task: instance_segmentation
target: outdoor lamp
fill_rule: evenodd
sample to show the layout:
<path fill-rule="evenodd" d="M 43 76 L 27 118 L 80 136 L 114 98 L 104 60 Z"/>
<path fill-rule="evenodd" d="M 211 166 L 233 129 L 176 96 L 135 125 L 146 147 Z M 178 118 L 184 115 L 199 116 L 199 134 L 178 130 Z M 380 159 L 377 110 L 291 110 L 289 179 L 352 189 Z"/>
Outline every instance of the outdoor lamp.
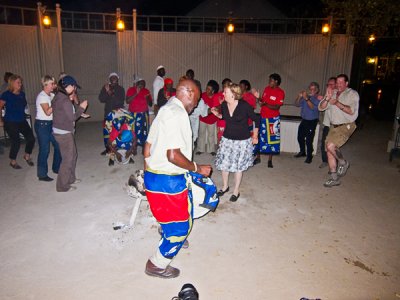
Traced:
<path fill-rule="evenodd" d="M 42 19 L 42 21 L 44 28 L 49 29 L 51 26 L 51 20 L 49 16 L 48 15 L 44 15 Z"/>
<path fill-rule="evenodd" d="M 227 25 L 226 29 L 229 34 L 232 34 L 234 32 L 235 28 L 233 23 L 231 22 L 230 21 Z"/>
<path fill-rule="evenodd" d="M 118 19 L 116 26 L 118 32 L 119 30 L 120 32 L 125 30 L 125 24 L 123 20 L 122 19 Z"/>
<path fill-rule="evenodd" d="M 370 64 L 374 64 L 375 62 L 375 58 L 370 58 L 372 57 L 368 58 L 367 62 Z"/>
<path fill-rule="evenodd" d="M 330 29 L 330 28 L 329 24 L 324 24 L 322 28 L 322 34 L 324 34 L 324 35 L 329 33 Z"/>
<path fill-rule="evenodd" d="M 369 42 L 372 43 L 374 42 L 376 38 L 375 37 L 373 34 L 371 34 L 368 39 Z"/>

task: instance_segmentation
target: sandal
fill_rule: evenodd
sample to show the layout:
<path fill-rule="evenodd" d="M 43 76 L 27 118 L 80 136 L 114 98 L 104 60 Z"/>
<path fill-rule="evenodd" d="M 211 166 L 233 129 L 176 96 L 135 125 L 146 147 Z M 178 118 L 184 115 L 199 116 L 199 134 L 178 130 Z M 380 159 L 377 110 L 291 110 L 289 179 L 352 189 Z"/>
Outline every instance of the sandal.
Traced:
<path fill-rule="evenodd" d="M 34 167 L 34 164 L 32 160 L 30 159 L 32 158 L 26 159 L 24 156 L 24 160 L 28 163 L 27 164 L 32 167 L 33 165 Z"/>
<path fill-rule="evenodd" d="M 21 169 L 23 168 L 19 165 L 17 164 L 19 163 L 12 164 L 10 161 L 10 166 L 15 169 Z"/>
<path fill-rule="evenodd" d="M 222 189 L 217 192 L 217 196 L 220 197 L 224 195 L 225 193 L 229 191 L 229 187 L 227 187 L 227 188 L 224 192 Z"/>

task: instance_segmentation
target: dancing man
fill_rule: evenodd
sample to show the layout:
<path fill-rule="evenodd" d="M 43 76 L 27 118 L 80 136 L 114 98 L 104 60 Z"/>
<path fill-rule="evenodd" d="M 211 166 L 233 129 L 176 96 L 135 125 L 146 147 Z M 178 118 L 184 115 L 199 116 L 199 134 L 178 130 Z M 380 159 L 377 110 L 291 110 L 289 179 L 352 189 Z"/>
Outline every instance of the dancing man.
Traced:
<path fill-rule="evenodd" d="M 328 161 L 331 177 L 324 184 L 325 187 L 331 187 L 340 185 L 339 177 L 343 177 L 346 173 L 350 165 L 348 161 L 344 159 L 340 149 L 348 140 L 355 130 L 356 128 L 355 121 L 358 117 L 359 99 L 359 94 L 354 90 L 348 87 L 348 76 L 344 74 L 337 75 L 336 84 L 337 91 L 328 87 L 325 98 L 320 103 L 318 107 L 320 111 L 328 110 L 330 118 L 331 126 L 328 134 L 326 138 L 326 146 Z"/>
<path fill-rule="evenodd" d="M 144 164 L 145 172 L 144 179 L 146 190 L 146 194 L 152 213 L 161 226 L 162 230 L 162 237 L 157 250 L 147 262 L 145 271 L 147 275 L 163 278 L 173 278 L 179 276 L 180 270 L 170 266 L 171 261 L 178 253 L 191 231 L 193 220 L 193 206 L 189 196 L 187 181 L 188 171 L 193 171 L 208 177 L 211 171 L 211 165 L 198 165 L 192 161 L 192 132 L 188 115 L 198 104 L 200 93 L 198 88 L 193 80 L 183 80 L 177 87 L 176 96 L 172 97 L 159 111 L 151 127 L 144 149 L 145 160 Z"/>

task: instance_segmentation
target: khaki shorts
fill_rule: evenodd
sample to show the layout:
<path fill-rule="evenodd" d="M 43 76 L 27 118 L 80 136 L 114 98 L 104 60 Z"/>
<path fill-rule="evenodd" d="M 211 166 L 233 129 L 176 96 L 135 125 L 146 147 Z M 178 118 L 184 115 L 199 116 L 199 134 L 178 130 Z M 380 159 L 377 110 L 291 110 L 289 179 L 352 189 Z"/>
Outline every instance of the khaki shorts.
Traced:
<path fill-rule="evenodd" d="M 335 127 L 331 124 L 330 129 L 328 135 L 327 134 L 325 145 L 329 143 L 333 143 L 335 146 L 339 148 L 344 145 L 353 133 L 355 131 L 356 127 L 355 123 L 351 123 L 345 124 Z"/>

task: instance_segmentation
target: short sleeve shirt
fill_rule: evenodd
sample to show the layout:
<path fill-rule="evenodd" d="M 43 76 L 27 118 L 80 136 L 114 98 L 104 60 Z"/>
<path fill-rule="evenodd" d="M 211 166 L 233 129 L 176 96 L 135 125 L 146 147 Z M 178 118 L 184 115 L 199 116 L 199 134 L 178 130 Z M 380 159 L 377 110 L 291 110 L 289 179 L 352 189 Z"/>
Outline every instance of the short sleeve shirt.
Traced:
<path fill-rule="evenodd" d="M 148 104 L 146 98 L 147 95 L 151 98 L 150 92 L 147 88 L 142 88 L 136 96 L 137 97 L 133 98 L 129 104 L 129 111 L 132 112 L 144 112 L 148 111 Z M 137 90 L 136 87 L 132 87 L 128 89 L 126 96 L 129 97 L 135 94 Z"/>
<path fill-rule="evenodd" d="M 50 108 L 51 106 L 51 101 L 54 96 L 55 95 L 51 93 L 50 95 L 47 94 L 43 91 L 41 91 L 38 95 L 36 99 L 36 120 L 49 121 L 51 121 L 53 118 L 52 113 L 50 116 L 46 115 L 41 105 L 42 104 L 48 104 Z"/>
<path fill-rule="evenodd" d="M 21 91 L 19 94 L 15 94 L 10 91 L 5 91 L 0 97 L 1 100 L 5 101 L 6 112 L 5 113 L 4 120 L 8 122 L 23 122 L 25 119 L 25 108 L 27 104 L 26 98 L 25 97 L 25 93 Z"/>
<path fill-rule="evenodd" d="M 181 153 L 190 161 L 192 158 L 192 132 L 188 114 L 183 105 L 182 102 L 175 97 L 172 97 L 159 111 L 157 116 L 153 122 L 147 139 L 147 142 L 151 144 L 150 151 L 150 156 L 146 158 L 146 162 L 149 168 L 157 172 L 168 174 L 182 174 L 187 172 L 187 170 L 181 168 L 168 161 L 167 154 L 167 150 L 180 149 Z"/>
<path fill-rule="evenodd" d="M 359 95 L 354 89 L 348 88 L 340 94 L 338 98 L 338 101 L 343 104 L 349 106 L 354 113 L 353 115 L 348 114 L 341 110 L 335 105 L 328 104 L 329 115 L 331 123 L 332 124 L 336 125 L 354 122 L 358 116 L 359 102 Z"/>
<path fill-rule="evenodd" d="M 264 91 L 262 97 L 261 101 L 268 104 L 273 105 L 278 105 L 282 106 L 284 101 L 285 96 L 285 92 L 279 87 L 272 88 L 269 86 L 267 86 Z M 266 106 L 262 106 L 260 111 L 262 119 L 263 118 L 271 118 L 279 116 L 280 114 L 279 110 L 273 110 Z"/>
<path fill-rule="evenodd" d="M 220 105 L 218 94 L 219 93 L 212 95 L 214 96 L 208 97 L 208 96 L 206 92 L 205 91 L 202 95 L 202 98 L 209 108 L 211 108 L 216 107 Z M 214 114 L 210 112 L 206 117 L 200 117 L 200 121 L 207 124 L 212 124 L 216 123 L 218 119 Z"/>

